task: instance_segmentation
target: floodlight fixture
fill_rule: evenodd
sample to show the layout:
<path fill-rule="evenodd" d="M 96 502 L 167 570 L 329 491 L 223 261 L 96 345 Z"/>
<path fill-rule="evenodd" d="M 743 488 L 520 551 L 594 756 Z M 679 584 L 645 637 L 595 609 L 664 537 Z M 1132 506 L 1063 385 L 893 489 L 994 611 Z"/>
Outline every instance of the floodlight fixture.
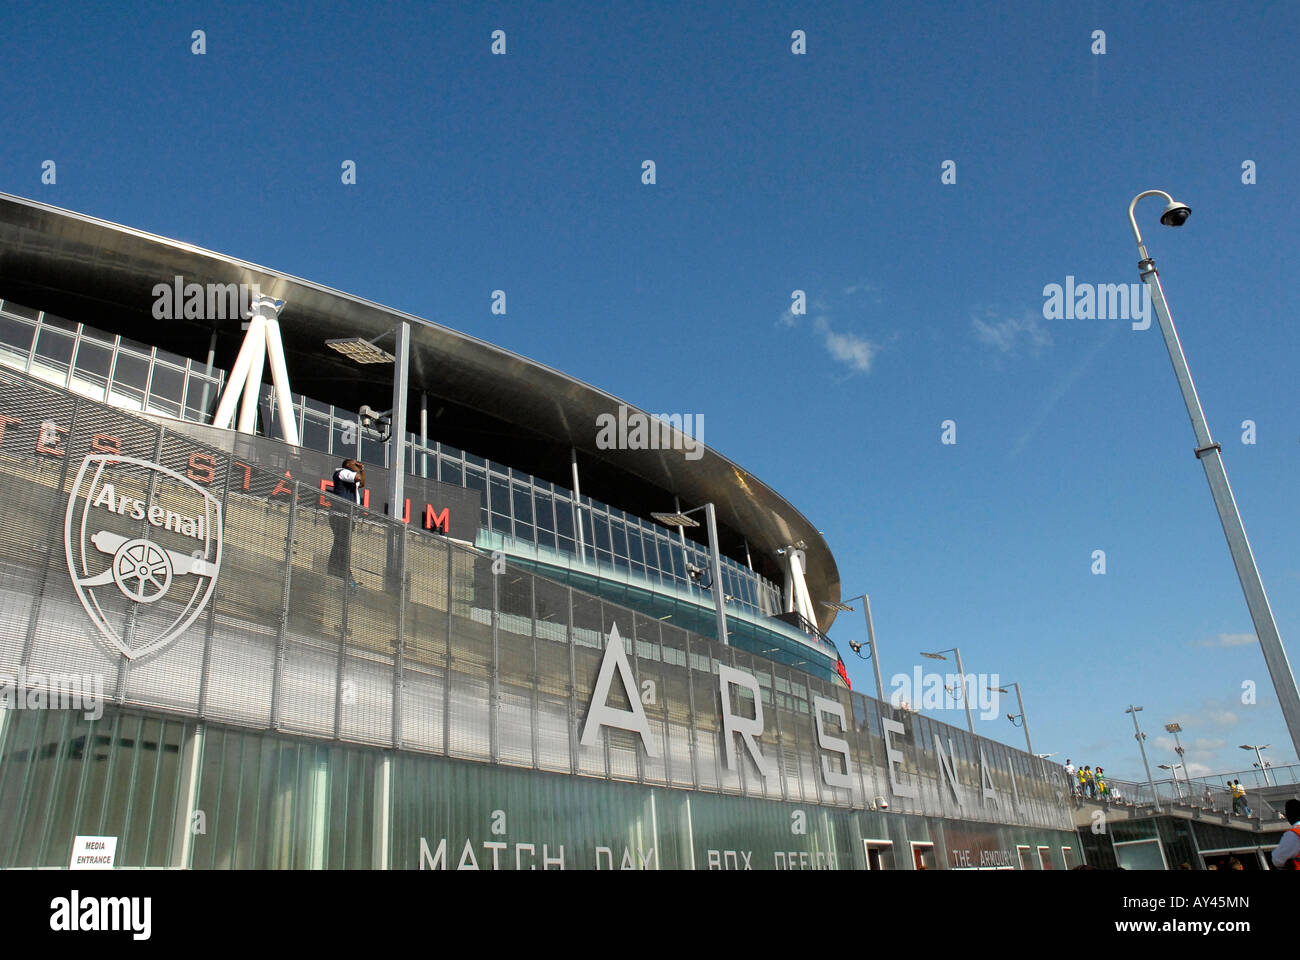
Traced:
<path fill-rule="evenodd" d="M 666 513 L 656 512 L 651 513 L 652 518 L 666 526 L 673 527 L 696 527 L 700 526 L 699 522 L 683 513 L 677 512 L 668 512 Z"/>
<path fill-rule="evenodd" d="M 393 364 L 396 359 L 394 355 L 376 346 L 373 341 L 357 337 L 329 339 L 325 341 L 326 346 L 342 354 L 354 362 L 362 365 L 379 364 Z"/>

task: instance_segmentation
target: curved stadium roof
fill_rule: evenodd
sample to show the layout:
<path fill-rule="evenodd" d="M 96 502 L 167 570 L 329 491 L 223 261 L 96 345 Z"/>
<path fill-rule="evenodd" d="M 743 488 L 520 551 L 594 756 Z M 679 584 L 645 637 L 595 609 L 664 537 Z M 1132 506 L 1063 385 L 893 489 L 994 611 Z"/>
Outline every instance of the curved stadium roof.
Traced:
<path fill-rule="evenodd" d="M 294 391 L 354 409 L 376 398 L 374 370 L 357 366 L 324 347 L 325 339 L 357 336 L 372 339 L 392 329 L 398 319 L 411 322 L 410 388 L 430 396 L 430 409 L 453 414 L 429 427 L 436 438 L 569 487 L 569 447 L 579 450 L 583 493 L 640 514 L 674 508 L 670 497 L 676 493 L 685 509 L 711 500 L 717 508 L 719 526 L 745 539 L 763 571 L 773 578 L 775 550 L 801 540 L 806 544 L 807 583 L 813 601 L 840 599 L 839 571 L 827 543 L 811 522 L 782 496 L 732 461 L 706 446 L 701 459 L 688 461 L 677 451 L 596 449 L 596 418 L 626 404 L 607 392 L 505 349 L 441 325 L 308 281 L 185 243 L 0 192 L 0 296 L 193 357 L 205 356 L 213 327 L 210 321 L 170 321 L 162 329 L 152 317 L 153 287 L 179 274 L 188 283 L 256 283 L 263 292 L 287 302 L 279 318 Z M 236 320 L 219 327 L 218 362 L 229 368 L 243 335 Z M 821 607 L 818 627 L 827 632 L 836 613 Z"/>

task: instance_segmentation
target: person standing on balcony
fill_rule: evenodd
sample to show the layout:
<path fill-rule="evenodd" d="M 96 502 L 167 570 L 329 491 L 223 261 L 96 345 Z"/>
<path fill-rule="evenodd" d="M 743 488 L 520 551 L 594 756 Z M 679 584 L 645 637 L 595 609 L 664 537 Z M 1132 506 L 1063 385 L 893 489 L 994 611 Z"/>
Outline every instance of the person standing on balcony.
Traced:
<path fill-rule="evenodd" d="M 1292 826 L 1281 837 L 1277 846 L 1272 852 L 1271 858 L 1273 866 L 1277 869 L 1292 870 L 1300 870 L 1300 799 L 1292 798 L 1287 800 L 1284 809 L 1285 820 Z"/>
<path fill-rule="evenodd" d="M 328 563 L 329 575 L 344 577 L 352 588 L 356 586 L 349 569 L 349 555 L 351 527 L 351 512 L 336 507 L 330 511 L 330 523 L 333 534 L 333 543 Z M 346 459 L 333 474 L 333 491 L 336 495 L 357 505 L 362 503 L 362 489 L 365 485 L 364 465 L 354 459 Z"/>

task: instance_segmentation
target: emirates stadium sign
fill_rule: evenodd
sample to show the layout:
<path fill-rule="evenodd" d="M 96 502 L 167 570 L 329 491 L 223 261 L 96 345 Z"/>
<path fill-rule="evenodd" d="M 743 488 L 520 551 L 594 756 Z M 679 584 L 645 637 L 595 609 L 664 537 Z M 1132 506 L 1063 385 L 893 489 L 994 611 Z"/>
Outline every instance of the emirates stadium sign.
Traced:
<path fill-rule="evenodd" d="M 83 608 L 107 643 L 130 660 L 158 651 L 180 636 L 202 612 L 213 594 L 221 559 L 222 514 L 220 500 L 181 474 L 145 460 L 114 454 L 91 454 L 80 465 L 69 500 L 65 520 L 65 552 L 72 583 Z"/>

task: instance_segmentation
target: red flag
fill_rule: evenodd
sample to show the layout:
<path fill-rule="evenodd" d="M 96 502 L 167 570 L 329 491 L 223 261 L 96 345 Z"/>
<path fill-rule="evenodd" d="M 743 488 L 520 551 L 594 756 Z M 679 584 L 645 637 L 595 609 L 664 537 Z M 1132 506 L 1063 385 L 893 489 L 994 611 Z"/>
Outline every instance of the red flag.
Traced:
<path fill-rule="evenodd" d="M 837 658 L 836 671 L 851 691 L 852 689 L 852 685 L 847 673 L 844 663 L 842 659 Z"/>

